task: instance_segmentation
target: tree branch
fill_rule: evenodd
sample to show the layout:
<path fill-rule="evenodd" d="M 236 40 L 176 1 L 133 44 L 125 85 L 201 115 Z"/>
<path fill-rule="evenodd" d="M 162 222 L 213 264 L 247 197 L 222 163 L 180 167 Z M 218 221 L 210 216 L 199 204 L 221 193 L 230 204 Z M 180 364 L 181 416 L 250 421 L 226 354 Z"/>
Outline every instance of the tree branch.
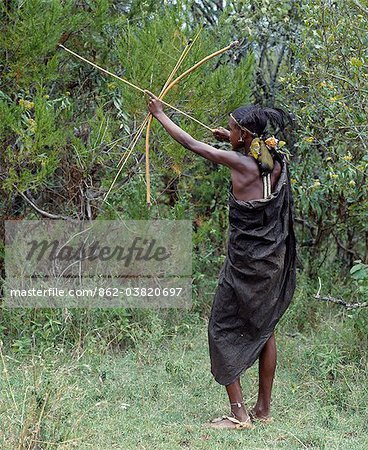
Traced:
<path fill-rule="evenodd" d="M 355 309 L 368 307 L 368 302 L 360 303 L 349 303 L 342 299 L 340 299 L 328 296 L 324 297 L 319 296 L 315 295 L 314 298 L 319 299 L 317 300 L 325 301 L 341 305 L 350 310 L 351 309 Z"/>
<path fill-rule="evenodd" d="M 320 296 L 321 287 L 322 287 L 321 279 L 322 278 L 318 277 L 319 283 L 319 287 L 318 291 L 314 296 L 314 298 L 319 300 L 333 303 L 341 305 L 348 309 L 348 310 L 362 308 L 368 307 L 368 302 L 360 303 L 361 302 L 355 303 L 348 303 L 347 301 L 329 296 Z"/>
<path fill-rule="evenodd" d="M 17 191 L 30 206 L 37 212 L 43 216 L 50 219 L 58 219 L 70 221 L 76 221 L 76 220 L 70 217 L 66 216 L 53 214 L 45 211 L 40 208 L 30 199 L 28 197 L 25 193 L 21 192 L 14 184 L 14 186 Z"/>

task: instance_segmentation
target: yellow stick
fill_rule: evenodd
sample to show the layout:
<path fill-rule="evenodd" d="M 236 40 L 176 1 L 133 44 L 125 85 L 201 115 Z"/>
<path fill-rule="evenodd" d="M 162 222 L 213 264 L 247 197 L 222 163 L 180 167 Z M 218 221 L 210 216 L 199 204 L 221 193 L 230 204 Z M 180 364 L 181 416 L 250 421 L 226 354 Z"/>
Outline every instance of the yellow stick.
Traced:
<path fill-rule="evenodd" d="M 127 153 L 123 155 L 118 164 L 119 170 L 110 186 L 110 187 L 103 200 L 105 202 L 107 199 L 110 193 L 120 174 L 130 156 L 139 140 L 147 123 L 148 119 L 147 120 L 145 119 L 139 128 L 135 136 L 129 145 Z"/>
<path fill-rule="evenodd" d="M 144 93 L 144 89 L 141 88 L 125 79 L 120 77 L 109 71 L 99 66 L 83 57 L 61 44 L 57 45 L 62 48 L 66 51 L 85 62 L 89 64 L 103 72 L 119 80 L 135 89 Z"/>
<path fill-rule="evenodd" d="M 150 167 L 149 156 L 150 146 L 149 141 L 151 126 L 153 118 L 152 114 L 148 114 L 148 122 L 146 130 L 145 145 L 145 151 L 146 183 L 146 195 L 147 207 L 150 208 L 150 201 L 151 197 L 150 186 Z M 175 74 L 188 51 L 190 43 L 188 43 L 181 54 L 178 60 L 169 77 L 166 81 L 160 93 L 160 97 L 162 93 L 171 81 Z"/>
<path fill-rule="evenodd" d="M 150 132 L 152 120 L 152 116 L 149 116 L 148 122 L 146 130 L 145 143 L 145 160 L 146 188 L 146 197 L 147 207 L 150 208 L 151 193 L 150 190 L 150 167 L 149 154 L 150 146 L 149 142 Z"/>

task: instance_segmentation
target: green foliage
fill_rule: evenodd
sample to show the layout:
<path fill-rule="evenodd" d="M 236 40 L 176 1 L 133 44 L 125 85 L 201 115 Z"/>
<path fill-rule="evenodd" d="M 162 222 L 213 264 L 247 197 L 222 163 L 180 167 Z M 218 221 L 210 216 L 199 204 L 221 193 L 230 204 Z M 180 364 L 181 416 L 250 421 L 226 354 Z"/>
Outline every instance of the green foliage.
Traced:
<path fill-rule="evenodd" d="M 364 118 L 367 104 L 367 77 L 363 68 L 367 65 L 366 44 L 367 15 L 365 6 L 361 2 L 349 1 L 310 0 L 301 2 L 287 1 L 279 2 L 277 10 L 271 1 L 238 2 L 229 15 L 228 19 L 251 47 L 255 56 L 254 98 L 262 104 L 281 106 L 294 115 L 294 126 L 287 129 L 286 140 L 293 156 L 290 168 L 292 174 L 298 224 L 297 231 L 303 257 L 310 274 L 316 276 L 321 265 L 332 263 L 337 258 L 346 266 L 345 275 L 355 259 L 366 260 L 367 204 L 364 195 L 367 188 L 367 138 Z"/>
<path fill-rule="evenodd" d="M 268 0 L 245 1 L 189 0 L 173 1 L 109 0 L 30 0 L 0 2 L 0 151 L 2 215 L 11 218 L 41 218 L 20 195 L 20 191 L 46 212 L 79 218 L 107 219 L 190 218 L 193 222 L 193 310 L 77 309 L 0 309 L 2 423 L 1 446 L 5 448 L 85 448 L 120 448 L 123 442 L 126 448 L 244 448 L 244 436 L 203 434 L 202 423 L 223 412 L 217 408 L 225 400 L 209 375 L 205 323 L 217 283 L 218 275 L 226 253 L 229 170 L 203 160 L 179 146 L 154 121 L 151 138 L 152 208 L 146 209 L 143 138 L 130 157 L 106 204 L 102 200 L 117 172 L 120 159 L 126 155 L 130 141 L 147 112 L 144 96 L 57 48 L 58 42 L 130 81 L 158 94 L 185 46 L 203 23 L 208 24 L 180 69 L 180 73 L 211 52 L 239 38 L 240 48 L 207 63 L 172 90 L 165 99 L 211 126 L 226 126 L 228 113 L 240 105 L 256 101 L 267 106 L 279 106 L 295 115 L 294 129 L 290 125 L 283 136 L 293 156 L 290 167 L 295 197 L 300 271 L 295 296 L 277 330 L 277 340 L 281 342 L 280 369 L 275 387 L 275 418 L 282 418 L 282 434 L 277 420 L 266 435 L 260 427 L 252 435 L 253 447 L 352 449 L 367 448 L 366 421 L 366 391 L 368 318 L 366 308 L 349 310 L 315 300 L 319 276 L 325 295 L 363 302 L 368 301 L 367 230 L 367 75 L 367 13 L 363 2 L 314 0 L 272 2 Z M 177 113 L 167 110 L 175 121 L 196 138 L 220 146 L 209 134 Z M 255 366 L 244 379 L 247 404 L 254 400 Z M 183 417 L 190 418 L 183 428 Z"/>
<path fill-rule="evenodd" d="M 337 297 L 366 299 L 367 286 L 366 265 L 367 203 L 365 199 L 367 163 L 365 114 L 367 90 L 365 36 L 367 17 L 358 2 L 301 1 L 281 1 L 276 9 L 271 1 L 244 2 L 184 1 L 153 2 L 104 0 L 94 1 L 27 0 L 0 4 L 1 36 L 0 126 L 1 203 L 3 216 L 35 219 L 40 217 L 18 192 L 24 193 L 45 212 L 83 219 L 156 218 L 193 219 L 193 268 L 194 317 L 200 318 L 208 312 L 226 250 L 229 171 L 189 153 L 175 142 L 154 121 L 151 136 L 151 154 L 152 208 L 146 209 L 144 165 L 144 142 L 142 138 L 128 160 L 106 204 L 102 200 L 117 173 L 119 162 L 126 155 L 133 135 L 146 114 L 146 100 L 143 95 L 57 48 L 58 41 L 81 55 L 144 88 L 159 92 L 187 43 L 203 23 L 207 24 L 178 73 L 183 71 L 205 56 L 236 39 L 241 41 L 240 48 L 212 60 L 186 78 L 168 94 L 166 100 L 211 126 L 226 126 L 229 112 L 242 104 L 257 101 L 268 106 L 279 106 L 296 115 L 296 127 L 286 129 L 284 137 L 293 156 L 290 167 L 295 197 L 300 264 L 310 270 L 301 274 L 294 302 L 299 307 L 288 312 L 287 324 L 303 333 L 310 325 L 314 330 L 332 310 L 312 300 L 318 274 L 322 279 L 325 292 Z M 153 316 L 122 311 L 2 311 L 1 334 L 16 352 L 29 352 L 36 341 L 44 350 L 50 343 L 86 346 L 95 343 L 108 348 L 138 341 L 135 325 L 142 323 L 157 341 L 181 320 L 174 314 L 164 315 L 162 324 Z M 167 108 L 168 113 L 175 121 L 196 138 L 221 147 L 204 129 Z M 355 325 L 357 335 L 364 335 L 368 327 L 364 310 L 350 312 L 342 320 Z M 346 282 L 340 278 L 358 261 Z M 149 326 L 149 320 L 157 324 L 157 336 Z"/>
<path fill-rule="evenodd" d="M 314 239 L 315 250 L 311 253 L 314 259 L 317 252 L 322 253 L 335 244 L 336 255 L 343 258 L 351 266 L 355 258 L 364 256 L 368 212 L 366 199 L 368 159 L 367 150 L 367 136 L 364 115 L 367 103 L 368 81 L 362 66 L 367 64 L 365 38 L 362 30 L 367 28 L 367 16 L 357 2 L 334 2 L 321 0 L 310 2 L 302 2 L 301 13 L 302 24 L 293 44 L 293 54 L 296 62 L 287 74 L 279 79 L 283 87 L 279 95 L 295 114 L 298 122 L 297 137 L 294 147 L 295 158 L 292 168 L 298 215 L 307 219 L 303 231 L 303 239 Z"/>
<path fill-rule="evenodd" d="M 135 2 L 124 7 L 108 0 L 96 2 L 65 2 L 33 0 L 20 5 L 3 6 L 3 12 L 7 33 L 3 28 L 5 69 L 1 87 L 0 120 L 5 151 L 4 162 L 8 175 L 3 185 L 4 191 L 10 194 L 14 186 L 22 192 L 32 191 L 37 199 L 46 189 L 47 209 L 54 213 L 75 215 L 84 196 L 93 196 L 94 217 L 100 211 L 104 217 L 106 212 L 101 207 L 103 192 L 98 188 L 108 189 L 116 174 L 117 166 L 146 110 L 146 99 L 138 92 L 88 66 L 56 47 L 59 41 L 91 60 L 143 87 L 158 93 L 190 38 L 199 30 L 198 26 L 189 27 L 190 13 L 185 2 L 161 7 Z M 209 62 L 187 78 L 171 91 L 167 99 L 207 123 L 216 125 L 233 109 L 241 103 L 249 101 L 252 54 L 236 60 L 226 54 Z M 193 188 L 186 178 L 194 173 L 200 176 L 208 171 L 208 164 L 189 155 L 154 123 L 151 150 L 153 204 L 157 195 L 161 205 L 168 200 L 171 207 L 175 202 L 165 192 L 165 187 L 177 178 L 175 197 L 183 198 L 184 192 Z M 135 183 L 129 182 L 127 192 L 135 196 L 132 202 L 121 195 L 120 181 L 137 172 L 137 159 L 144 149 L 140 142 L 121 175 L 106 208 L 119 217 L 120 211 L 129 216 L 132 204 L 143 208 L 145 181 L 139 169 Z M 177 74 L 179 74 L 209 53 L 233 41 L 231 26 L 225 22 L 218 26 L 204 30 Z M 174 119 L 199 139 L 209 138 L 201 129 L 174 113 Z M 57 184 L 60 196 L 56 197 L 49 190 Z M 150 217 L 164 213 L 153 207 Z M 165 214 L 173 217 L 171 209 L 165 208 Z M 23 40 L 24 35 L 30 35 L 31 39 Z M 86 212 L 77 213 L 81 219 Z M 141 211 L 141 218 L 148 215 Z"/>
<path fill-rule="evenodd" d="M 354 266 L 350 269 L 350 273 L 353 279 L 356 281 L 358 288 L 359 293 L 363 296 L 366 301 L 368 298 L 368 265 L 363 263 L 360 259 L 357 262 L 356 260 Z"/>

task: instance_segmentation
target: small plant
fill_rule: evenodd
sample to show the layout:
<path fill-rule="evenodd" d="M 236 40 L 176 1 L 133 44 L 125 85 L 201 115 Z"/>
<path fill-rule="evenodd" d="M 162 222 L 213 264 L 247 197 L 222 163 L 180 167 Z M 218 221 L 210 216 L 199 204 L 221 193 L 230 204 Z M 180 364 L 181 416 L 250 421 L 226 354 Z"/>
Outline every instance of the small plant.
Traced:
<path fill-rule="evenodd" d="M 361 260 L 354 261 L 355 264 L 353 266 L 350 271 L 350 273 L 352 277 L 356 283 L 358 288 L 358 292 L 362 295 L 364 300 L 368 300 L 368 264 L 364 264 Z"/>

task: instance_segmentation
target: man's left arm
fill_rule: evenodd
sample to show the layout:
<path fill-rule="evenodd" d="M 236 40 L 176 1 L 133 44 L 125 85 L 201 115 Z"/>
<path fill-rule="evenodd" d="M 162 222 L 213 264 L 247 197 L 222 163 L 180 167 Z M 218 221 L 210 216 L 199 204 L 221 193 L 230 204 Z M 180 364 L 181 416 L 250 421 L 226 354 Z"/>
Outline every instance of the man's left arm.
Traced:
<path fill-rule="evenodd" d="M 162 125 L 171 136 L 179 143 L 186 148 L 195 153 L 215 163 L 225 165 L 229 167 L 236 167 L 239 163 L 239 156 L 236 152 L 217 149 L 209 145 L 195 139 L 188 133 L 186 132 L 177 125 L 164 113 L 161 100 L 151 94 L 151 99 L 149 105 L 149 110 Z"/>

